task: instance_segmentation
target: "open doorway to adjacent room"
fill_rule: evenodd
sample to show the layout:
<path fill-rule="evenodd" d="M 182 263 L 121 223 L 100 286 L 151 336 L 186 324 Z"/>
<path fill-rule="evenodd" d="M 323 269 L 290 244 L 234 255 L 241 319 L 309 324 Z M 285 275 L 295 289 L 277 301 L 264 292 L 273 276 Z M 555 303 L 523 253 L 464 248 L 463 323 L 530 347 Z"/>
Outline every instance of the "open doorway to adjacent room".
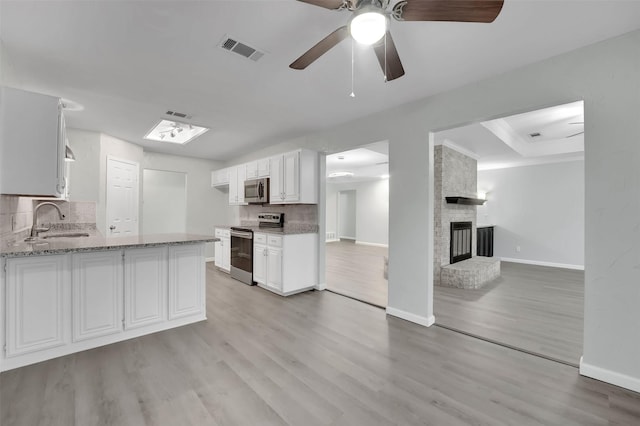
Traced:
<path fill-rule="evenodd" d="M 388 295 L 386 273 L 388 254 L 389 169 L 388 142 L 384 141 L 371 144 L 347 151 L 328 155 L 326 159 L 326 279 L 327 290 L 377 306 L 386 307 Z"/>
<path fill-rule="evenodd" d="M 568 364 L 577 366 L 582 353 L 584 290 L 584 186 L 584 122 L 583 101 L 571 103 L 468 125 L 435 133 L 434 160 L 434 311 L 437 325 Z"/>

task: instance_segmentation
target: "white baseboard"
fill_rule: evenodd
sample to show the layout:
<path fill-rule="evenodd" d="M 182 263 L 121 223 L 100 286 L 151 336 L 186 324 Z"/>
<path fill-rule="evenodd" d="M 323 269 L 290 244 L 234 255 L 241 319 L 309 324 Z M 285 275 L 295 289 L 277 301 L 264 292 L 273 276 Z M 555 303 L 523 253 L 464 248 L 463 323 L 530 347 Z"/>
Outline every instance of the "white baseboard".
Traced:
<path fill-rule="evenodd" d="M 205 257 L 205 262 L 215 262 L 215 257 L 207 257 L 206 259 Z"/>
<path fill-rule="evenodd" d="M 430 317 L 425 317 L 416 315 L 396 308 L 388 307 L 386 309 L 386 314 L 408 321 L 424 326 L 429 327 L 435 323 L 435 318 L 432 314 Z"/>
<path fill-rule="evenodd" d="M 526 264 L 532 265 L 552 267 L 568 269 L 579 270 L 584 270 L 584 265 L 564 264 L 551 262 L 530 260 L 522 259 L 510 258 L 502 257 L 501 260 L 507 262 Z"/>
<path fill-rule="evenodd" d="M 588 364 L 583 361 L 583 357 L 581 357 L 580 362 L 579 371 L 581 375 L 615 385 L 627 389 L 637 392 L 640 392 L 640 379 Z"/>
<path fill-rule="evenodd" d="M 362 245 L 379 247 L 388 248 L 388 244 L 373 243 L 369 242 L 360 241 L 356 240 L 356 244 Z"/>
<path fill-rule="evenodd" d="M 338 240 L 342 239 L 351 240 L 355 241 L 356 239 L 355 237 L 341 236 L 339 236 Z"/>
<path fill-rule="evenodd" d="M 320 283 L 315 286 L 315 289 L 321 291 L 326 289 L 326 283 Z"/>
<path fill-rule="evenodd" d="M 328 239 L 324 241 L 327 243 L 336 242 L 338 242 L 341 240 L 337 239 Z"/>

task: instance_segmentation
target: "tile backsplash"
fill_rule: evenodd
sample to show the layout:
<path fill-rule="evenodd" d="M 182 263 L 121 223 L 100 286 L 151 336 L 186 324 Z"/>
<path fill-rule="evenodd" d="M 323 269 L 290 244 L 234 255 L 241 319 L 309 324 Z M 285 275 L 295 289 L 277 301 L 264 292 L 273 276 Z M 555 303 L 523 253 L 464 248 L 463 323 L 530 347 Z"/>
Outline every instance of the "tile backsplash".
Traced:
<path fill-rule="evenodd" d="M 240 206 L 239 213 L 239 218 L 241 222 L 257 222 L 257 217 L 258 213 L 266 212 L 283 213 L 285 214 L 285 223 L 300 223 L 318 225 L 318 205 L 298 204 L 296 205 L 267 205 L 269 206 L 256 205 Z"/>
<path fill-rule="evenodd" d="M 58 200 L 46 200 L 8 195 L 0 195 L 0 240 L 13 241 L 29 234 L 32 225 L 34 208 L 40 203 L 47 201 L 52 202 L 57 205 L 65 216 L 65 220 L 60 220 L 58 213 L 53 207 L 42 207 L 38 214 L 38 224 L 73 224 L 82 227 L 95 228 L 96 218 L 96 202 L 70 202 Z"/>

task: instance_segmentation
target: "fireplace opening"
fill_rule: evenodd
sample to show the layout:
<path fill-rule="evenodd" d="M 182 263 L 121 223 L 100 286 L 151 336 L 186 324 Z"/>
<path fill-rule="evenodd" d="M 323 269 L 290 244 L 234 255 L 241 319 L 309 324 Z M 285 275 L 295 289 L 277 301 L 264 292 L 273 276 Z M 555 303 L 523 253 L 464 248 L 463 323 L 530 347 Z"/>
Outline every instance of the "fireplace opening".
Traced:
<path fill-rule="evenodd" d="M 450 265 L 472 257 L 472 222 L 451 222 L 450 243 Z"/>

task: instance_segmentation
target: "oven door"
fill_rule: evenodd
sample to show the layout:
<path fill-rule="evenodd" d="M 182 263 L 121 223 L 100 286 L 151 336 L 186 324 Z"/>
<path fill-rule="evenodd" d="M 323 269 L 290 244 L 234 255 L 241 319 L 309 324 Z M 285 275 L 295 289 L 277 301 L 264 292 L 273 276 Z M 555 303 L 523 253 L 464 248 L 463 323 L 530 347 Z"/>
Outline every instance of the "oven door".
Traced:
<path fill-rule="evenodd" d="M 252 286 L 253 282 L 253 233 L 249 231 L 232 230 L 231 231 L 231 265 L 230 269 L 231 277 L 239 280 Z"/>

